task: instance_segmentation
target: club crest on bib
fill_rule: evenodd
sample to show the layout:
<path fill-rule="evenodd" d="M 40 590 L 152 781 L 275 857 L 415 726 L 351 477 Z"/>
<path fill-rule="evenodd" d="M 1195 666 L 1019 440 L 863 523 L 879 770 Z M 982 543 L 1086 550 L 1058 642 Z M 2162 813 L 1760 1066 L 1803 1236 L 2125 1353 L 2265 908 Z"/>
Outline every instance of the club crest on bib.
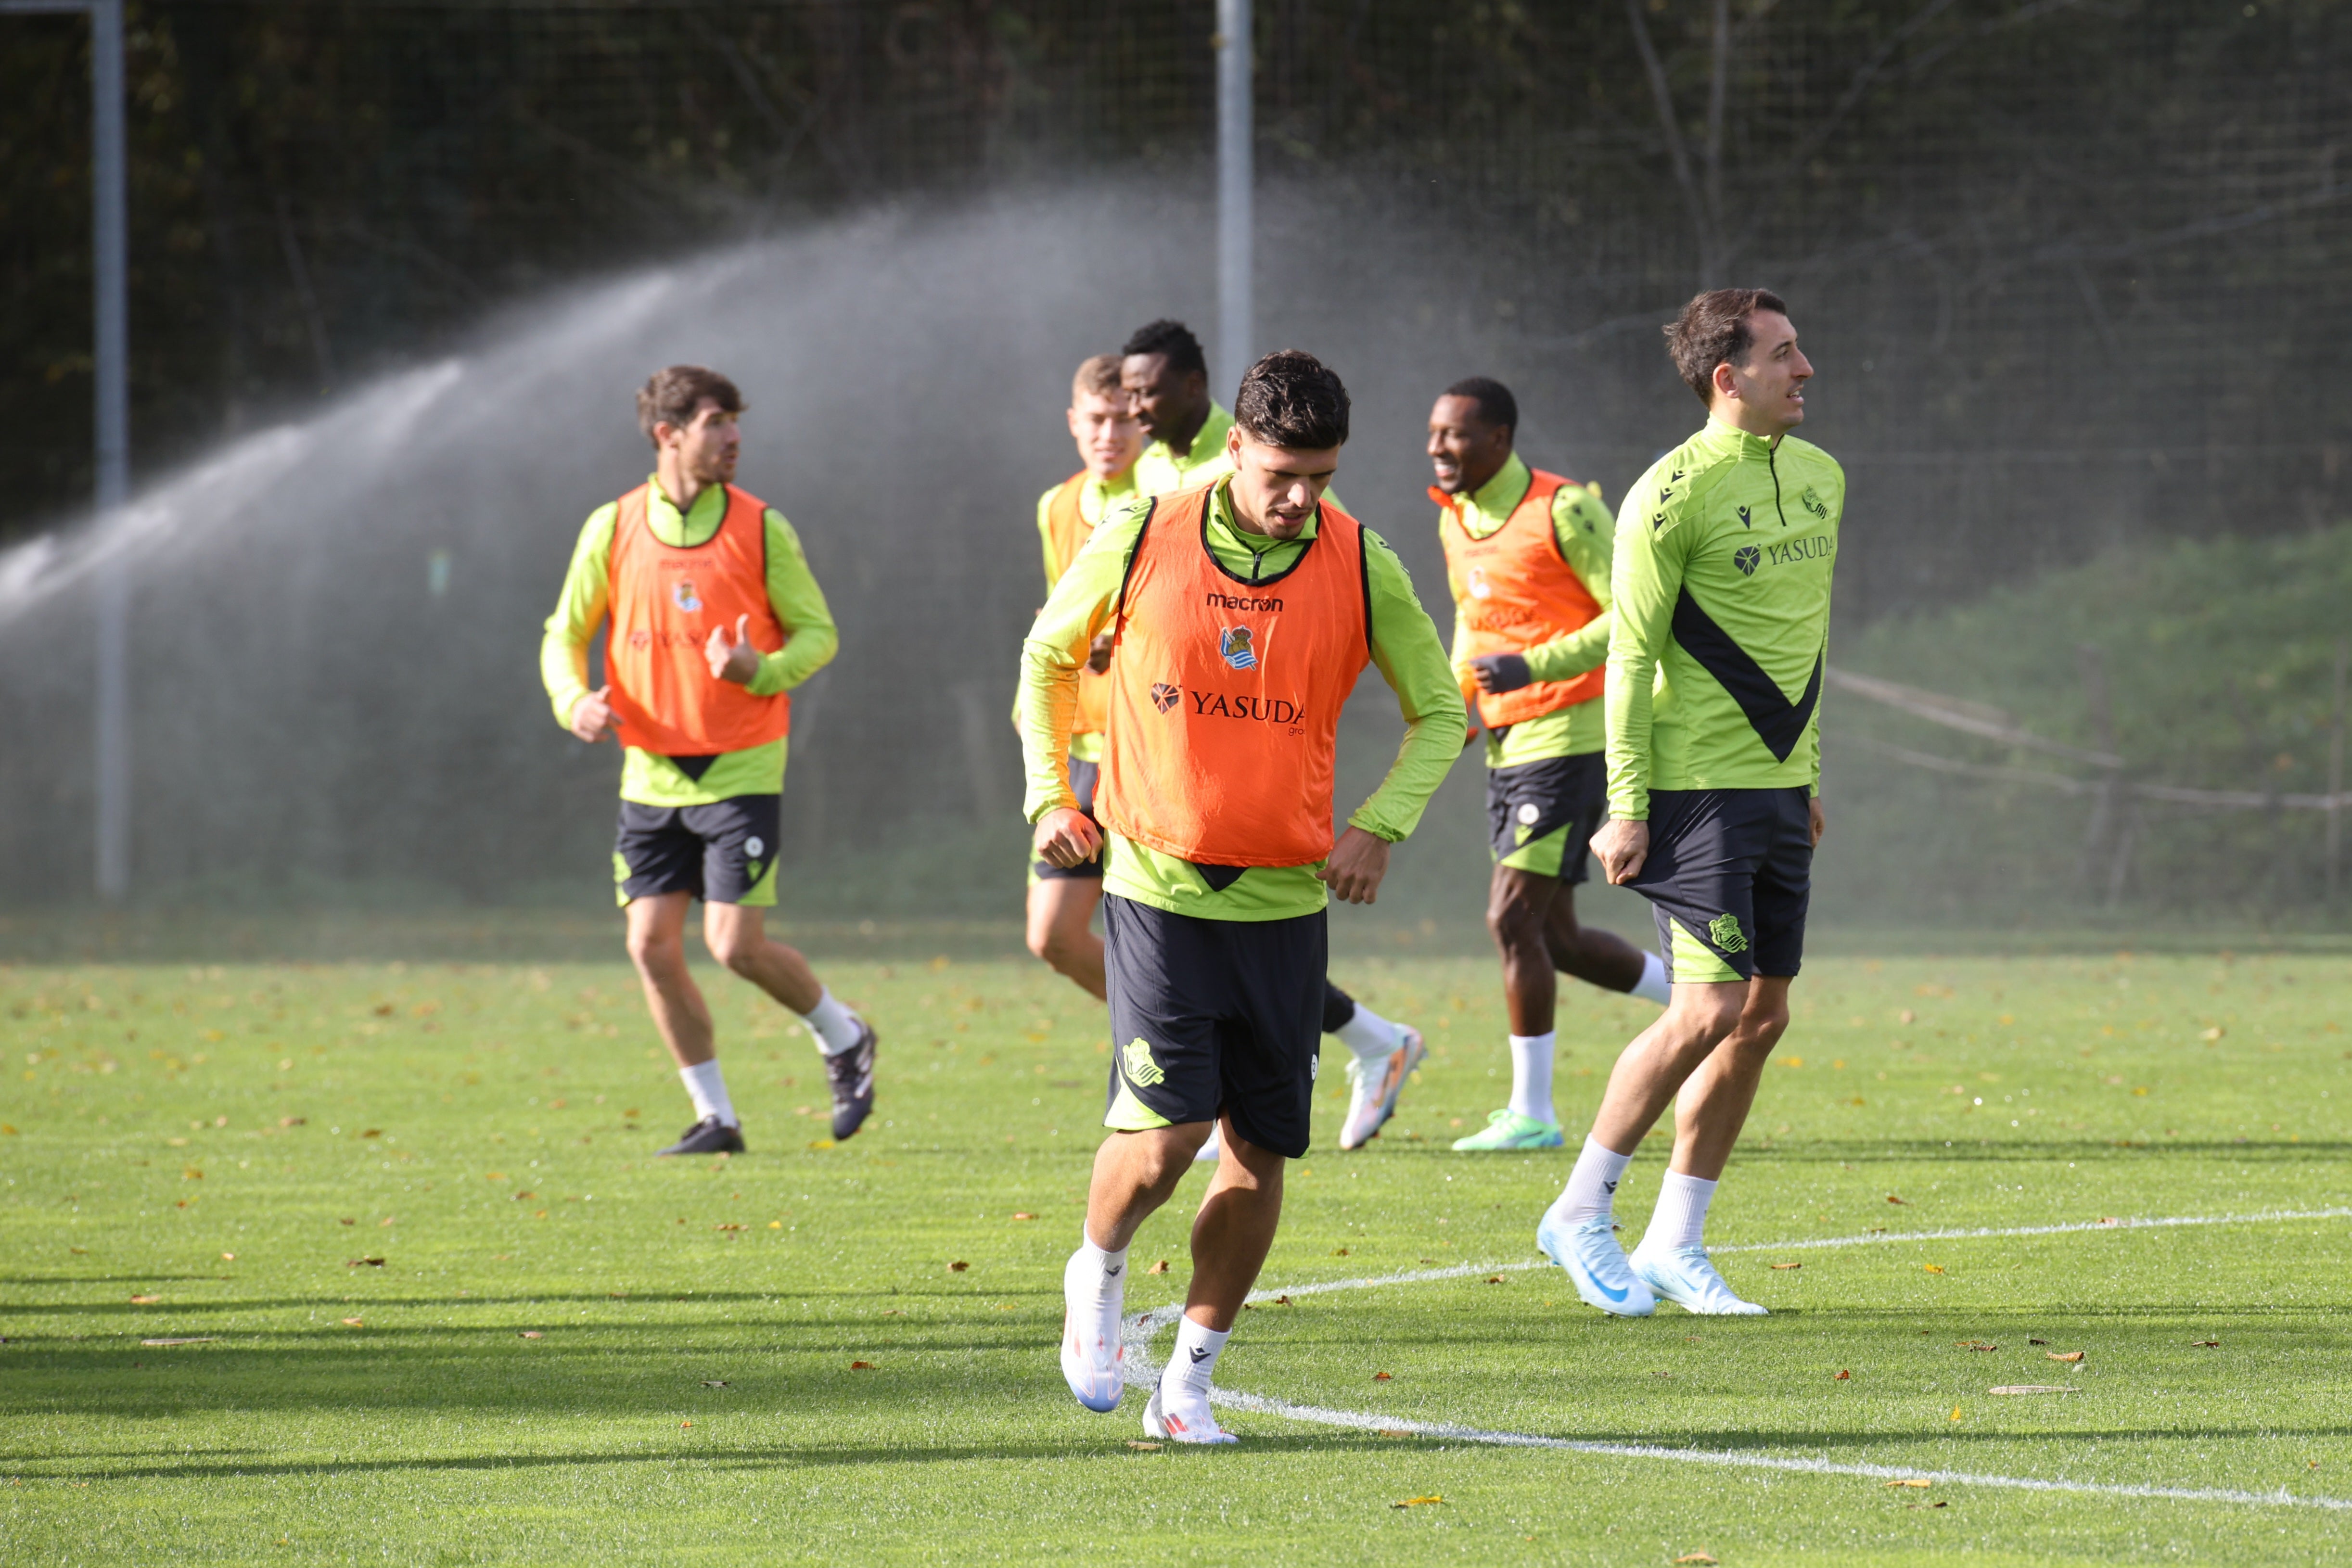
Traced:
<path fill-rule="evenodd" d="M 1150 695 L 1157 709 L 1164 714 L 1171 710 L 1181 699 L 1181 689 L 1175 685 L 1164 682 L 1154 682 L 1150 688 Z"/>
<path fill-rule="evenodd" d="M 1493 590 L 1487 580 L 1484 566 L 1473 565 L 1468 570 L 1466 582 L 1468 591 L 1475 599 L 1486 599 L 1491 597 Z"/>
<path fill-rule="evenodd" d="M 1220 631 L 1219 655 L 1236 671 L 1245 671 L 1258 666 L 1258 659 L 1254 648 L 1253 632 L 1248 627 L 1227 627 Z"/>
<path fill-rule="evenodd" d="M 680 577 L 673 581 L 670 588 L 670 599 L 676 609 L 686 613 L 696 613 L 702 610 L 703 602 L 698 596 L 692 579 Z"/>

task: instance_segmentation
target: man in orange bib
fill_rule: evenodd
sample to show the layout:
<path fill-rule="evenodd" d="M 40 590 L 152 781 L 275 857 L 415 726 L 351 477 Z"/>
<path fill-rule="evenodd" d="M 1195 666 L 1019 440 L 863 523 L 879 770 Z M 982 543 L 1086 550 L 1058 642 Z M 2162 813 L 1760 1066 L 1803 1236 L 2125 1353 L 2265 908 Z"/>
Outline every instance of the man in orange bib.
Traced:
<path fill-rule="evenodd" d="M 1040 497 L 1036 512 L 1049 594 L 1111 507 L 1135 493 L 1134 468 L 1143 444 L 1142 426 L 1120 382 L 1121 357 L 1106 353 L 1084 361 L 1075 375 L 1066 419 L 1083 467 Z M 1098 857 L 1067 869 L 1041 859 L 1033 863 L 1027 899 L 1026 939 L 1031 951 L 1098 999 L 1106 996 L 1101 941 L 1089 929 L 1101 895 L 1102 867 Z M 1112 639 L 1106 633 L 1097 636 L 1079 676 L 1078 707 L 1069 743 L 1069 783 L 1080 809 L 1091 813 L 1103 744 Z"/>
<path fill-rule="evenodd" d="M 1430 413 L 1428 447 L 1456 618 L 1454 655 L 1464 695 L 1486 729 L 1492 874 L 1487 924 L 1502 957 L 1513 1073 L 1511 1097 L 1482 1130 L 1453 1144 L 1464 1152 L 1561 1147 L 1563 1137 L 1552 1100 L 1557 968 L 1603 988 L 1665 1003 L 1671 991 L 1660 958 L 1576 920 L 1573 888 L 1587 879 L 1587 842 L 1605 814 L 1603 682 L 1611 631 L 1609 569 L 1616 525 L 1594 491 L 1559 475 L 1530 468 L 1514 451 L 1518 409 L 1508 389 L 1481 376 L 1448 387 Z"/>
<path fill-rule="evenodd" d="M 762 911 L 773 904 L 781 796 L 790 717 L 789 690 L 829 661 L 838 644 L 834 623 L 789 523 L 731 482 L 739 458 L 740 395 L 729 379 L 700 367 L 675 366 L 655 374 L 636 396 L 640 424 L 656 451 L 656 471 L 642 485 L 590 515 L 541 644 L 541 671 L 558 721 L 584 742 L 616 737 L 625 752 L 614 870 L 634 959 L 655 1021 L 677 1062 L 698 1119 L 665 1155 L 742 1152 L 745 1144 L 716 1058 L 711 1014 L 687 966 L 682 932 L 692 900 L 705 900 L 704 935 L 711 955 L 801 1016 L 820 1047 L 832 1089 L 834 1136 L 852 1136 L 873 1108 L 874 1030 L 819 982 L 800 953 L 765 936 Z M 608 620 L 604 686 L 587 686 L 589 642 Z"/>
<path fill-rule="evenodd" d="M 1348 434 L 1349 398 L 1337 375 L 1297 350 L 1265 356 L 1243 381 L 1227 444 L 1233 470 L 1204 486 L 1118 507 L 1059 583 L 1024 644 L 1020 716 L 1037 855 L 1064 867 L 1105 855 L 1106 966 L 1113 1044 L 1106 1139 L 1097 1156 L 1082 1242 L 1066 1268 L 1062 1366 L 1075 1395 L 1091 1409 L 1115 1408 L 1127 1374 L 1119 1328 L 1129 1239 L 1170 1197 L 1213 1126 L 1225 1147 L 1192 1228 L 1193 1271 L 1173 1354 L 1143 1418 L 1148 1435 L 1185 1442 L 1232 1442 L 1210 1412 L 1210 1377 L 1278 1226 L 1285 1161 L 1305 1154 L 1324 1003 L 1327 897 L 1371 903 L 1392 844 L 1408 835 L 1463 743 L 1462 701 L 1434 629 L 1392 552 L 1324 496 Z M 1340 710 L 1368 663 L 1396 690 L 1408 733 L 1386 780 L 1333 839 L 1334 746 Z M 1093 638 L 1113 633 L 1098 828 L 1071 795 L 1065 758 Z"/>

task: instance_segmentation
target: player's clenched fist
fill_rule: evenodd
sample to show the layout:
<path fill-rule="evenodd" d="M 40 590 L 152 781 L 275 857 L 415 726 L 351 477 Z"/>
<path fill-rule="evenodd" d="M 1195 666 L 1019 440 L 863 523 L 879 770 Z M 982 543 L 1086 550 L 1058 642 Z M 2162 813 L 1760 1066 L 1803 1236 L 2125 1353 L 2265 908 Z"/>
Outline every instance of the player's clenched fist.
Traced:
<path fill-rule="evenodd" d="M 1086 813 L 1072 808 L 1061 808 L 1049 811 L 1037 822 L 1033 839 L 1036 858 L 1061 870 L 1074 869 L 1092 860 L 1101 851 L 1103 840 L 1099 828 Z"/>

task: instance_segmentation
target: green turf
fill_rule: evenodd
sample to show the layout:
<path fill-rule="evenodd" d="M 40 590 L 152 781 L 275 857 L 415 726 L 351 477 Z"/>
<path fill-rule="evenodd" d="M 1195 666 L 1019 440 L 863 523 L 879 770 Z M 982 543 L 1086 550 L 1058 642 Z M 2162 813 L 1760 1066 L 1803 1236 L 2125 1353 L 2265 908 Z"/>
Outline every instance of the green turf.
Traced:
<path fill-rule="evenodd" d="M 0 968 L 6 1071 L 0 1103 L 0 1561 L 968 1561 L 1666 1563 L 1701 1552 L 1728 1564 L 1969 1555 L 1973 1562 L 2307 1562 L 2352 1555 L 2352 1513 L 1750 1471 L 1391 1436 L 1235 1414 L 1239 1450 L 1138 1450 L 1137 1408 L 1090 1416 L 1064 1392 L 1054 1361 L 1060 1265 L 1074 1239 L 1105 1068 L 1100 1009 L 1033 965 L 834 965 L 829 978 L 884 1030 L 882 1110 L 855 1142 L 826 1145 L 820 1071 L 796 1026 L 728 977 L 709 978 L 753 1153 L 731 1161 L 649 1161 L 688 1117 L 625 967 Z M 2347 1222 L 2331 1219 L 1726 1255 L 1727 1278 L 1777 1310 L 1768 1320 L 1601 1319 L 1550 1270 L 1306 1296 L 1246 1312 L 1219 1375 L 1229 1387 L 1391 1418 L 1993 1474 L 2352 1497 L 2345 1372 Z M 2178 956 L 1818 962 L 1715 1212 L 1716 1243 L 2346 1205 L 2347 959 Z M 1456 1262 L 1517 1263 L 1573 1153 L 1458 1157 L 1444 1145 L 1501 1101 L 1501 1022 L 1490 964 L 1426 960 L 1341 967 L 1342 982 L 1428 1032 L 1436 1054 L 1388 1137 L 1356 1156 L 1321 1148 L 1294 1168 L 1288 1216 L 1264 1282 L 1274 1288 Z M 1561 1113 L 1580 1128 L 1615 1049 L 1650 1009 L 1576 988 L 1564 1021 Z M 1132 1308 L 1170 1301 L 1184 1275 L 1182 1200 L 1139 1238 Z M 1630 1176 L 1622 1212 L 1638 1229 L 1663 1162 L 1654 1142 Z M 1994 1398 L 1990 1385 L 2071 1384 L 2070 1395 Z M 1318 1103 L 1318 1138 L 1336 1129 L 1335 1072 Z"/>

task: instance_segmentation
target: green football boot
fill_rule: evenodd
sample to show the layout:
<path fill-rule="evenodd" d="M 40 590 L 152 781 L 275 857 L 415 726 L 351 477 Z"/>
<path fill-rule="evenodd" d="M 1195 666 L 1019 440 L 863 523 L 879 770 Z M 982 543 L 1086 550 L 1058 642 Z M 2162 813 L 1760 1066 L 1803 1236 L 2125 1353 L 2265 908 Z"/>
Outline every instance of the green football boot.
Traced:
<path fill-rule="evenodd" d="M 1470 1152 L 1545 1149 L 1561 1147 L 1564 1142 L 1561 1127 L 1556 1123 L 1541 1122 L 1504 1107 L 1490 1113 L 1487 1125 L 1483 1131 L 1453 1142 L 1454 1151 Z"/>

